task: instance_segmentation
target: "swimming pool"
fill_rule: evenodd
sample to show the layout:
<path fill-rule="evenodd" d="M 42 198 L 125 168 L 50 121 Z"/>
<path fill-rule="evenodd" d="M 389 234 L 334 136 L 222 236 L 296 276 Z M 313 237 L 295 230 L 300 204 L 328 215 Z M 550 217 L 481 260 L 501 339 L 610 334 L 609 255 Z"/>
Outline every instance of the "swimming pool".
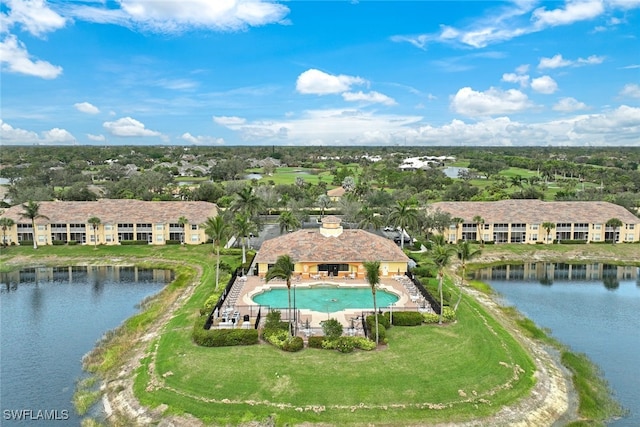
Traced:
<path fill-rule="evenodd" d="M 300 309 L 305 309 L 322 312 L 337 312 L 349 309 L 373 309 L 373 299 L 370 287 L 352 287 L 327 284 L 298 287 L 295 288 L 295 308 Z M 288 307 L 288 292 L 286 288 L 274 288 L 255 295 L 252 298 L 255 303 L 276 308 L 283 308 Z M 382 309 L 399 300 L 398 296 L 390 292 L 377 289 L 376 294 L 376 301 L 378 308 Z M 291 304 L 294 305 L 294 286 L 291 290 Z"/>

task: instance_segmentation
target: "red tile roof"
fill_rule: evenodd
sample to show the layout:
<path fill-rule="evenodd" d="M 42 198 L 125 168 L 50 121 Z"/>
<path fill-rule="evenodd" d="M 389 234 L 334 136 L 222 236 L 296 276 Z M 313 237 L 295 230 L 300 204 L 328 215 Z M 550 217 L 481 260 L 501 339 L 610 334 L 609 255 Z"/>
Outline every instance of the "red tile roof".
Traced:
<path fill-rule="evenodd" d="M 202 201 L 145 201 L 125 199 L 103 199 L 96 201 L 72 201 L 38 202 L 40 206 L 39 213 L 49 219 L 37 219 L 36 223 L 86 223 L 91 216 L 99 217 L 102 223 L 177 223 L 179 218 L 183 216 L 188 220 L 189 224 L 203 224 L 208 217 L 215 217 L 218 212 L 216 204 Z M 24 223 L 30 221 L 20 216 L 24 210 L 21 204 L 8 209 L 2 216 L 11 218 L 17 223 Z"/>
<path fill-rule="evenodd" d="M 409 258 L 404 253 L 393 241 L 359 229 L 344 230 L 339 236 L 332 236 L 326 237 L 320 234 L 320 229 L 304 229 L 265 241 L 256 257 L 256 263 L 274 263 L 279 256 L 287 254 L 296 262 L 349 263 L 347 262 L 385 261 L 408 262 Z"/>
<path fill-rule="evenodd" d="M 439 202 L 429 205 L 429 210 L 439 209 L 444 212 L 448 212 L 452 217 L 462 218 L 468 223 L 473 223 L 473 218 L 478 215 L 482 217 L 486 223 L 492 224 L 499 223 L 511 223 L 540 224 L 545 222 L 562 223 L 605 223 L 612 218 L 618 218 L 624 223 L 640 224 L 640 219 L 621 206 L 607 202 L 571 201 L 566 202 L 562 201 L 547 202 L 535 199 L 529 200 L 506 200 L 490 202 Z"/>

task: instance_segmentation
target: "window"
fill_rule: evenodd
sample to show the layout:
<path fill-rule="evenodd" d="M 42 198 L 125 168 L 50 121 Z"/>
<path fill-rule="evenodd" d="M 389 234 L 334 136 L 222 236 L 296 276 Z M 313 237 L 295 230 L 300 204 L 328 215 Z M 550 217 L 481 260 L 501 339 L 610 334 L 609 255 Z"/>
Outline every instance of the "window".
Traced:
<path fill-rule="evenodd" d="M 490 228 L 490 224 L 485 223 L 484 226 L 484 230 L 489 230 Z"/>
<path fill-rule="evenodd" d="M 594 235 L 594 239 L 592 240 L 597 241 L 601 241 L 601 234 L 599 233 L 595 233 Z"/>
<path fill-rule="evenodd" d="M 191 241 L 194 242 L 198 242 L 199 240 L 199 235 L 197 234 L 191 234 Z"/>
<path fill-rule="evenodd" d="M 594 225 L 594 229 L 599 230 L 601 229 L 602 225 L 603 224 L 594 224 L 593 227 Z"/>
<path fill-rule="evenodd" d="M 483 240 L 485 241 L 489 241 L 490 239 L 490 234 L 486 233 L 484 234 L 483 235 Z"/>
<path fill-rule="evenodd" d="M 46 236 L 42 235 L 39 235 L 38 238 L 38 242 L 43 243 L 47 242 L 46 241 Z"/>
<path fill-rule="evenodd" d="M 635 224 L 628 224 L 624 227 L 629 230 L 634 230 L 634 228 Z"/>
<path fill-rule="evenodd" d="M 198 225 L 196 224 L 191 224 L 191 230 L 196 230 L 198 229 Z"/>
<path fill-rule="evenodd" d="M 108 242 L 112 242 L 112 235 L 110 234 L 106 234 L 105 237 L 105 241 Z"/>
<path fill-rule="evenodd" d="M 113 227 L 112 224 L 105 224 L 104 226 L 104 230 L 107 231 L 111 231 Z"/>
<path fill-rule="evenodd" d="M 634 235 L 633 233 L 629 233 L 627 234 L 626 235 L 626 241 L 633 241 L 634 239 Z"/>
<path fill-rule="evenodd" d="M 164 224 L 156 224 L 156 230 L 160 231 L 163 230 L 164 230 Z"/>
<path fill-rule="evenodd" d="M 164 236 L 162 235 L 157 235 L 156 237 L 156 241 L 159 242 L 163 242 L 164 240 Z"/>
<path fill-rule="evenodd" d="M 531 234 L 531 240 L 533 241 L 537 241 L 538 239 L 538 234 Z"/>
<path fill-rule="evenodd" d="M 46 230 L 46 225 L 40 224 L 37 227 L 37 228 L 39 231 L 43 231 Z"/>
<path fill-rule="evenodd" d="M 90 235 L 90 242 L 93 242 L 91 243 L 95 242 L 95 237 L 92 233 L 92 235 Z"/>
<path fill-rule="evenodd" d="M 449 241 L 455 241 L 456 237 L 456 235 L 454 234 L 449 234 Z"/>

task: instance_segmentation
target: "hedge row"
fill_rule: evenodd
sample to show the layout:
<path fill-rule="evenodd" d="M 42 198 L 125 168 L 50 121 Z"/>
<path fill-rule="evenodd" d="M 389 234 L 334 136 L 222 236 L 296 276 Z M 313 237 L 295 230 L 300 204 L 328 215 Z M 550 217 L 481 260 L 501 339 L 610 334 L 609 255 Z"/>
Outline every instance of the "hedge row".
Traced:
<path fill-rule="evenodd" d="M 259 340 L 258 331 L 255 329 L 213 329 L 207 330 L 203 328 L 207 318 L 206 316 L 201 316 L 195 321 L 192 333 L 192 338 L 195 343 L 201 346 L 208 347 L 239 346 L 237 345 L 251 345 L 258 344 Z"/>

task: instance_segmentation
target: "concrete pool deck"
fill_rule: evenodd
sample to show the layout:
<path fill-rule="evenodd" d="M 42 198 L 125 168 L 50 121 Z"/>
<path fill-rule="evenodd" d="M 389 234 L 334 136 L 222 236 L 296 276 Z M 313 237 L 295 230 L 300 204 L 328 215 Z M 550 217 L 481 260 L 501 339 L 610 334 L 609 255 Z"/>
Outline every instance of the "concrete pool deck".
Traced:
<path fill-rule="evenodd" d="M 226 302 L 223 307 L 232 307 L 240 312 L 240 318 L 244 318 L 244 314 L 249 314 L 251 318 L 250 322 L 255 321 L 255 308 L 259 306 L 252 300 L 253 296 L 268 289 L 281 288 L 286 288 L 286 281 L 274 279 L 267 283 L 264 279 L 257 276 L 244 276 L 236 279 L 232 293 L 236 294 L 235 300 Z M 418 310 L 426 303 L 417 293 L 412 295 L 401 281 L 409 279 L 403 276 L 387 276 L 380 278 L 379 290 L 384 290 L 397 295 L 399 299 L 393 306 L 393 310 Z M 330 318 L 334 318 L 344 325 L 346 331 L 355 319 L 362 314 L 363 309 L 349 309 L 337 312 L 322 312 L 304 309 L 299 309 L 300 317 L 300 324 L 308 325 L 312 328 L 321 328 L 321 322 Z M 364 279 L 346 279 L 342 278 L 338 279 L 325 278 L 321 279 L 305 279 L 295 278 L 290 286 L 300 288 L 323 284 L 329 284 L 347 287 L 356 287 L 370 289 L 368 282 Z M 282 311 L 283 320 L 287 315 L 287 307 L 277 307 Z M 389 311 L 389 306 L 377 307 L 384 311 Z M 214 320 L 214 325 L 218 324 Z M 244 325 L 235 325 L 240 327 Z"/>

